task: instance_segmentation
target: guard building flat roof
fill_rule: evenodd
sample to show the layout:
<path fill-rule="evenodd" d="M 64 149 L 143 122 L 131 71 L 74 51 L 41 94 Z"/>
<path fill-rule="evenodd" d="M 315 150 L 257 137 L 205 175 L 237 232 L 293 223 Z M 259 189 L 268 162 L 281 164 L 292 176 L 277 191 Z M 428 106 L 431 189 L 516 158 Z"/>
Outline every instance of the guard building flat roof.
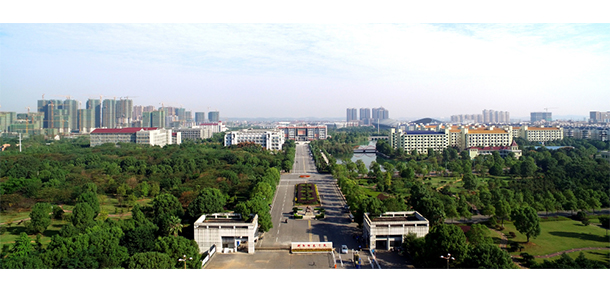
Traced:
<path fill-rule="evenodd" d="M 215 213 L 201 216 L 194 224 L 194 238 L 199 247 L 200 251 L 204 251 L 209 250 L 214 244 L 219 251 L 224 253 L 229 252 L 236 252 L 239 250 L 247 250 L 248 253 L 254 253 L 255 249 L 255 243 L 258 239 L 257 235 L 258 223 L 258 215 L 255 215 L 248 220 L 244 220 L 241 214 L 231 213 Z"/>
<path fill-rule="evenodd" d="M 387 212 L 377 216 L 373 216 L 368 213 L 364 213 L 363 232 L 364 238 L 368 240 L 369 247 L 372 249 L 388 249 L 401 246 L 405 235 L 413 232 L 418 237 L 424 237 L 429 231 L 429 221 L 416 211 L 405 211 L 401 212 Z"/>

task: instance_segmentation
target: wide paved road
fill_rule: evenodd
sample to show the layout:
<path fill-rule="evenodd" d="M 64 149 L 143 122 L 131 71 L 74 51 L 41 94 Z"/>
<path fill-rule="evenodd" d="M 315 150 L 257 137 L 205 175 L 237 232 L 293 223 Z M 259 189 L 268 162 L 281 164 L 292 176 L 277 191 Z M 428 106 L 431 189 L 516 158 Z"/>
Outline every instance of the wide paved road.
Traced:
<path fill-rule="evenodd" d="M 317 173 L 313 160 L 310 156 L 308 143 L 297 142 L 295 158 L 295 162 L 291 173 L 282 174 L 271 210 L 272 219 L 274 227 L 265 233 L 263 237 L 257 242 L 255 254 L 238 253 L 228 254 L 217 253 L 205 268 L 212 269 L 323 269 L 334 268 L 335 261 L 338 269 L 353 269 L 352 256 L 352 249 L 358 249 L 358 244 L 352 235 L 362 234 L 357 228 L 357 224 L 350 221 L 348 214 L 343 212 L 344 200 L 337 187 L 335 180 L 331 175 Z M 294 184 L 308 182 L 317 184 L 322 201 L 322 205 L 326 210 L 326 219 L 320 220 L 288 219 L 288 223 L 283 223 L 291 215 L 294 197 Z M 314 254 L 292 254 L 285 250 L 264 250 L 258 248 L 288 248 L 291 242 L 320 242 L 323 241 L 333 242 L 335 248 L 334 259 L 330 253 Z M 362 269 L 379 268 L 371 262 L 369 252 L 361 252 L 363 260 Z M 340 247 L 343 243 L 350 248 L 350 254 L 340 254 Z M 392 267 L 391 263 L 380 256 L 380 264 L 385 267 Z M 396 267 L 402 267 L 404 259 L 398 258 Z M 309 175 L 309 178 L 301 178 L 302 175 Z M 389 255 L 391 259 L 397 256 Z"/>
<path fill-rule="evenodd" d="M 352 223 L 348 217 L 348 213 L 343 212 L 345 202 L 336 185 L 335 179 L 329 174 L 319 174 L 316 169 L 307 143 L 298 142 L 296 147 L 295 162 L 291 173 L 282 175 L 277 190 L 271 210 L 272 219 L 274 227 L 266 233 L 256 246 L 269 247 L 289 246 L 291 242 L 319 242 L 328 241 L 332 242 L 337 251 L 343 243 L 350 248 L 356 249 L 358 246 L 352 236 L 358 231 L 356 223 Z M 326 218 L 322 220 L 316 220 L 290 219 L 294 200 L 294 185 L 302 182 L 308 182 L 316 184 L 322 201 L 322 206 L 326 211 Z M 310 177 L 302 178 L 303 175 L 309 175 Z M 288 218 L 288 223 L 283 222 Z"/>

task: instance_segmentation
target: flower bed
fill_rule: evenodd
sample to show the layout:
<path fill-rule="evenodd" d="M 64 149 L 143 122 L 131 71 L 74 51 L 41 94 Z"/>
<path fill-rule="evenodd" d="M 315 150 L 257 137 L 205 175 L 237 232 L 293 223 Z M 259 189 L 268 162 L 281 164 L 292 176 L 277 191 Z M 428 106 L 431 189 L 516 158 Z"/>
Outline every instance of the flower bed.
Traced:
<path fill-rule="evenodd" d="M 319 202 L 318 190 L 316 185 L 311 183 L 302 183 L 296 185 L 295 189 L 296 195 L 296 203 L 301 204 L 318 204 Z"/>

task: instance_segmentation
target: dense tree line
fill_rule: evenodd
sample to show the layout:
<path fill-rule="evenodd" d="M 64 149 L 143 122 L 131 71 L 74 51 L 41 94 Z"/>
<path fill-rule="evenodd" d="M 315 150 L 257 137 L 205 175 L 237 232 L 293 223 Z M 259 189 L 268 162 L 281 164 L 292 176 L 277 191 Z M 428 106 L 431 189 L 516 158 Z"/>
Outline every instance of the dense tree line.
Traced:
<path fill-rule="evenodd" d="M 466 151 L 459 152 L 452 147 L 440 152 L 429 149 L 427 154 L 420 154 L 415 151 L 407 153 L 398 149 L 392 149 L 386 141 L 377 141 L 377 150 L 391 158 L 382 164 L 385 171 L 381 170 L 380 163 L 373 161 L 368 168 L 360 161 L 355 163 L 348 161 L 340 165 L 332 164 L 332 171 L 355 217 L 356 222 L 361 223 L 364 212 L 378 214 L 385 211 L 416 210 L 430 221 L 433 229 L 444 225 L 445 220 L 459 217 L 469 218 L 474 214 L 481 214 L 489 217 L 491 226 L 502 226 L 505 220 L 511 220 L 528 241 L 541 233 L 538 212 L 542 211 L 551 212 L 560 210 L 577 211 L 587 211 L 609 206 L 610 191 L 606 180 L 610 175 L 610 167 L 607 161 L 596 158 L 598 147 L 605 148 L 607 144 L 581 140 L 567 140 L 576 147 L 551 150 L 544 148 L 522 147 L 523 154 L 518 160 L 513 154 L 503 157 L 497 152 L 471 159 Z M 459 177 L 462 181 L 462 188 L 439 187 L 434 189 L 428 180 L 430 176 L 453 177 Z M 440 255 L 429 255 L 433 265 L 422 261 L 420 265 L 433 267 L 439 264 L 437 260 Z M 478 257 L 471 256 L 470 260 L 455 264 L 461 267 L 476 267 L 472 260 Z M 375 197 L 367 195 L 363 188 L 369 188 L 384 195 Z M 477 247 L 476 252 L 492 252 L 493 247 Z M 481 267 L 492 267 L 483 263 Z M 432 243 L 425 241 L 426 246 Z"/>
<path fill-rule="evenodd" d="M 57 141 L 47 144 L 34 139 L 25 143 L 23 153 L 12 151 L 4 152 L 0 167 L 0 206 L 3 210 L 32 209 L 25 231 L 14 244 L 3 246 L 0 262 L 1 268 L 182 268 L 176 259 L 185 255 L 195 260 L 187 261 L 188 268 L 196 268 L 201 264 L 198 246 L 192 238 L 192 223 L 203 214 L 233 210 L 242 213 L 247 219 L 256 213 L 259 217 L 259 229 L 265 232 L 272 227 L 269 209 L 282 171 L 290 171 L 294 159 L 295 141 L 288 141 L 281 152 L 270 152 L 255 144 L 239 145 L 225 148 L 215 139 L 166 146 L 162 148 L 131 144 L 106 144 L 91 149 L 84 137 L 75 140 Z M 107 209 L 99 207 L 111 197 L 117 200 L 117 208 L 131 211 L 132 218 L 124 220 L 110 219 Z M 45 248 L 40 243 L 40 235 L 48 228 L 53 218 L 68 221 Z M 63 204 L 75 205 L 71 213 L 65 213 L 57 206 Z M 136 202 L 141 198 L 153 198 L 149 206 L 141 206 Z M 27 234 L 38 234 L 37 244 L 32 244 Z"/>

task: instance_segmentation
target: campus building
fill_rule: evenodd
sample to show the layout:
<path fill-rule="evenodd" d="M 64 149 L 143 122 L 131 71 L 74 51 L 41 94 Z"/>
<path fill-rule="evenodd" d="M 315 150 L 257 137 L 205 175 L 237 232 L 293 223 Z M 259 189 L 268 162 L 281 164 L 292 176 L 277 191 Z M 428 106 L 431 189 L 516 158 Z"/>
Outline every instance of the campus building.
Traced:
<path fill-rule="evenodd" d="M 182 133 L 182 139 L 194 140 L 201 139 L 206 139 L 211 138 L 214 133 L 223 132 L 227 130 L 226 126 L 221 121 L 214 123 L 203 123 L 199 125 L 194 126 L 190 128 L 174 129 L 174 131 Z"/>
<path fill-rule="evenodd" d="M 107 143 L 134 143 L 162 147 L 169 144 L 181 144 L 181 133 L 172 133 L 172 129 L 152 128 L 145 128 L 139 127 L 137 128 L 103 129 L 96 129 L 90 133 L 90 147 L 93 147 Z"/>
<path fill-rule="evenodd" d="M 473 147 L 486 147 L 509 146 L 513 139 L 512 127 L 510 126 L 506 129 L 499 128 L 492 126 L 488 127 L 470 128 L 463 127 L 461 130 L 461 139 L 459 147 L 460 150 L 464 150 Z"/>
<path fill-rule="evenodd" d="M 327 126 L 325 125 L 309 126 L 311 125 L 289 125 L 287 126 L 279 126 L 278 129 L 284 133 L 285 140 L 307 141 L 318 140 L 322 140 L 327 139 Z"/>
<path fill-rule="evenodd" d="M 471 147 L 467 149 L 469 154 L 470 158 L 473 159 L 479 155 L 492 155 L 493 151 L 498 151 L 501 157 L 508 157 L 509 153 L 513 153 L 515 158 L 518 159 L 522 156 L 522 151 L 518 149 L 518 146 L 514 140 L 510 146 L 503 146 L 481 147 Z"/>
<path fill-rule="evenodd" d="M 255 253 L 255 243 L 258 239 L 257 235 L 258 223 L 258 214 L 247 221 L 242 218 L 241 214 L 229 213 L 214 213 L 216 214 L 202 215 L 194 224 L 194 239 L 197 243 L 200 251 L 204 251 L 208 250 L 215 245 L 217 249 L 224 253 L 229 252 L 237 252 L 240 247 L 247 248 L 248 253 Z"/>
<path fill-rule="evenodd" d="M 265 130 L 267 129 L 243 129 L 245 130 L 226 132 L 224 139 L 224 145 L 225 147 L 238 144 L 244 142 L 250 142 L 255 143 L 261 145 L 264 149 L 271 150 L 282 150 L 282 147 L 285 141 L 285 135 L 281 130 L 275 129 Z"/>
<path fill-rule="evenodd" d="M 388 250 L 393 247 L 400 247 L 403 241 L 404 237 L 410 233 L 414 233 L 418 237 L 424 237 L 429 231 L 430 226 L 429 221 L 416 211 L 405 211 L 403 212 L 388 212 L 384 213 L 380 216 L 372 216 L 368 213 L 364 213 L 363 232 L 364 239 L 368 239 L 370 249 L 384 249 Z"/>
<path fill-rule="evenodd" d="M 519 136 L 529 141 L 540 142 L 559 140 L 563 139 L 563 129 L 559 127 L 543 127 L 545 126 L 537 127 L 530 127 L 526 125 L 521 127 L 519 132 Z"/>
<path fill-rule="evenodd" d="M 404 131 L 400 129 L 391 128 L 389 138 L 389 143 L 394 149 L 401 148 L 410 154 L 414 149 L 420 154 L 427 154 L 429 148 L 430 148 L 436 151 L 442 151 L 448 147 L 449 143 L 448 139 L 449 137 L 449 130 L 447 129 L 443 131 Z"/>

